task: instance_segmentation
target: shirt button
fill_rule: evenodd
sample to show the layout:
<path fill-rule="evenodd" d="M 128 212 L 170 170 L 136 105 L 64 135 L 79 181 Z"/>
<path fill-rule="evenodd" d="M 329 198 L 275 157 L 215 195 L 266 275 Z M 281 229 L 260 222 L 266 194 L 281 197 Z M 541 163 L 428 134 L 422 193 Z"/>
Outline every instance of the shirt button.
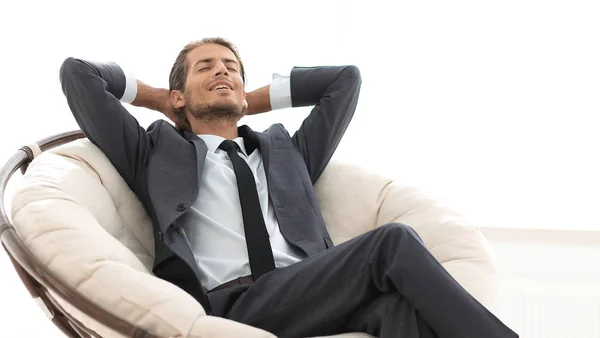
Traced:
<path fill-rule="evenodd" d="M 186 205 L 182 203 L 181 203 L 177 205 L 176 210 L 179 211 L 184 211 L 186 209 Z"/>
<path fill-rule="evenodd" d="M 161 242 L 163 241 L 163 236 L 162 232 L 159 231 L 157 234 L 158 236 L 158 241 Z"/>

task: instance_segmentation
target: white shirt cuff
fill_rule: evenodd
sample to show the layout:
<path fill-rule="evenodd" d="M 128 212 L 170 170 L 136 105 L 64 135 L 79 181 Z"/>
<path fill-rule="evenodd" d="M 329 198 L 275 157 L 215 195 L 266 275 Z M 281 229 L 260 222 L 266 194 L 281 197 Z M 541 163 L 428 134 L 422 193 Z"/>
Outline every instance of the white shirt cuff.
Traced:
<path fill-rule="evenodd" d="M 137 95 L 137 81 L 135 77 L 132 73 L 125 72 L 126 80 L 126 84 L 124 92 L 122 97 L 119 101 L 130 104 L 134 101 Z"/>
<path fill-rule="evenodd" d="M 273 80 L 270 86 L 270 91 L 269 89 L 271 108 L 272 110 L 283 109 L 292 107 L 291 88 L 290 76 L 283 76 L 277 73 L 273 75 Z"/>

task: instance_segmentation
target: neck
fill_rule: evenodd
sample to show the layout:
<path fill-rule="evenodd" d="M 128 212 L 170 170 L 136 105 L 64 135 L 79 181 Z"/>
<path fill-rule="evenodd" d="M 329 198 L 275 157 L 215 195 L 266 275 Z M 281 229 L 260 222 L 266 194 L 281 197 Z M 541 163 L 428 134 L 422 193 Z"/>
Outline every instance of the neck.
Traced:
<path fill-rule="evenodd" d="M 210 120 L 194 119 L 190 121 L 190 125 L 194 134 L 206 134 L 220 136 L 228 140 L 232 140 L 238 136 L 237 121 L 223 120 Z"/>

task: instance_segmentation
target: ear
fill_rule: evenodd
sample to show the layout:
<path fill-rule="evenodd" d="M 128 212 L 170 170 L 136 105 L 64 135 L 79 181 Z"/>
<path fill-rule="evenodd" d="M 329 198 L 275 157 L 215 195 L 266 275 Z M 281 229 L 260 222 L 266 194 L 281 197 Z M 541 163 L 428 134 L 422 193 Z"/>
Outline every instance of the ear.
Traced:
<path fill-rule="evenodd" d="M 243 93 L 243 99 L 244 97 L 243 104 L 244 109 L 247 109 L 248 107 L 248 103 L 246 99 L 247 96 L 245 90 Z"/>
<path fill-rule="evenodd" d="M 170 93 L 170 101 L 173 107 L 177 109 L 182 108 L 185 106 L 185 98 L 182 91 L 178 90 L 172 90 Z"/>

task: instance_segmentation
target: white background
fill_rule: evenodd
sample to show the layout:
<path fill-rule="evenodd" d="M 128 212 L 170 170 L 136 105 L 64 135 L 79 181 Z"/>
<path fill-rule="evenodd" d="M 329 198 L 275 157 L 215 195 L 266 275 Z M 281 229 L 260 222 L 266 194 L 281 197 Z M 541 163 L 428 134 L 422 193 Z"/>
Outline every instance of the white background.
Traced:
<path fill-rule="evenodd" d="M 3 163 L 19 146 L 56 133 L 77 128 L 63 97 L 58 80 L 58 68 L 67 56 L 103 61 L 116 61 L 146 83 L 159 87 L 168 86 L 168 74 L 177 53 L 187 42 L 209 36 L 224 36 L 237 44 L 248 71 L 248 91 L 270 83 L 272 72 L 286 72 L 293 66 L 356 64 L 363 75 L 362 93 L 356 115 L 336 155 L 336 159 L 355 162 L 430 191 L 448 202 L 479 226 L 581 230 L 600 230 L 600 132 L 600 7 L 596 0 L 542 1 L 529 0 L 481 1 L 322 1 L 120 1 L 0 1 L 0 159 Z M 0 254 L 0 337 L 50 336 L 52 328 L 25 293 L 4 254 Z M 243 120 L 257 130 L 275 122 L 282 122 L 293 131 L 310 110 L 288 109 Z M 158 112 L 128 107 L 144 126 L 161 117 Z"/>

